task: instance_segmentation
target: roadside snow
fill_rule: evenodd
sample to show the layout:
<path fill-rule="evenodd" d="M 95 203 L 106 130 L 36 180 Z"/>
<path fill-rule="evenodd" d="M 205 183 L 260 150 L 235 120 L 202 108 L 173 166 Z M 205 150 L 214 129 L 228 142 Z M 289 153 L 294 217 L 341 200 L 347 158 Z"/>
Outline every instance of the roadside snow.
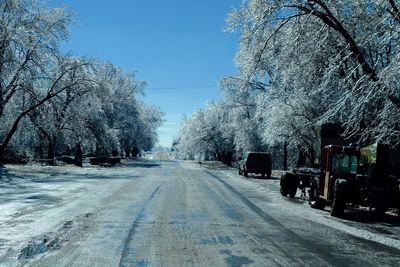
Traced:
<path fill-rule="evenodd" d="M 129 177 L 133 177 L 132 168 L 114 167 L 109 168 L 91 167 L 82 168 L 67 166 L 46 167 L 40 166 L 27 166 L 7 165 L 2 171 L 2 175 L 0 179 L 0 208 L 1 212 L 0 221 L 0 260 L 8 254 L 17 255 L 21 259 L 33 257 L 56 247 L 62 243 L 70 227 L 79 223 L 84 216 L 91 213 L 97 205 L 96 201 L 122 187 L 127 183 Z"/>
<path fill-rule="evenodd" d="M 396 228 L 383 225 L 374 225 L 375 228 L 380 229 L 388 234 L 383 234 L 374 233 L 372 227 L 361 222 L 356 225 L 361 227 L 355 227 L 347 224 L 341 219 L 335 218 L 328 215 L 324 212 L 310 208 L 304 200 L 302 205 L 294 204 L 288 199 L 281 196 L 279 190 L 279 178 L 283 171 L 274 171 L 272 175 L 277 179 L 266 180 L 262 179 L 246 178 L 237 174 L 237 169 L 225 166 L 218 162 L 202 163 L 202 168 L 216 171 L 220 174 L 228 178 L 227 182 L 243 193 L 251 201 L 256 204 L 267 213 L 271 213 L 270 207 L 272 206 L 290 210 L 291 216 L 298 216 L 308 220 L 312 219 L 312 221 L 362 239 L 375 242 L 398 249 L 400 249 L 400 231 Z M 267 196 L 272 201 L 267 203 L 260 202 L 259 198 L 253 198 L 251 193 L 254 188 L 255 183 L 259 185 L 257 189 L 259 193 Z M 201 169 L 198 163 L 194 161 L 182 161 L 179 163 L 187 168 Z M 361 229 L 370 227 L 372 229 Z M 281 223 L 286 224 L 283 220 Z"/>

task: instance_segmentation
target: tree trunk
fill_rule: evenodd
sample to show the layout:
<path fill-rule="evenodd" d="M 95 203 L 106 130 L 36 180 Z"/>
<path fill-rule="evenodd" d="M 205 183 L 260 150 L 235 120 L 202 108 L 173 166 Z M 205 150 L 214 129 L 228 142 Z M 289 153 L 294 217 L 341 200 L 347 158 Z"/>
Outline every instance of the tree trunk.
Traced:
<path fill-rule="evenodd" d="M 4 154 L 5 148 L 9 143 L 11 139 L 17 130 L 19 124 L 22 119 L 32 111 L 39 107 L 45 103 L 49 100 L 61 93 L 66 87 L 65 88 L 61 90 L 56 93 L 50 93 L 44 98 L 34 105 L 22 112 L 15 120 L 10 130 L 6 135 L 3 141 L 4 142 L 0 144 L 0 162 L 2 162 L 4 158 Z M 53 86 L 57 84 L 55 83 Z"/>
<path fill-rule="evenodd" d="M 76 166 L 83 167 L 82 156 L 81 144 L 79 143 L 76 144 L 75 154 L 74 163 Z"/>
<path fill-rule="evenodd" d="M 131 156 L 133 157 L 137 157 L 140 151 L 139 150 L 135 145 L 133 148 L 132 146 L 130 153 L 131 151 Z"/>
<path fill-rule="evenodd" d="M 55 166 L 55 148 L 56 138 L 55 136 L 51 136 L 48 140 L 48 151 L 47 158 L 49 161 L 49 165 Z"/>
<path fill-rule="evenodd" d="M 4 112 L 5 104 L 4 100 L 0 97 L 0 117 L 2 117 Z"/>
<path fill-rule="evenodd" d="M 308 154 L 308 155 L 310 162 L 310 166 L 313 167 L 315 166 L 315 154 L 314 149 L 311 149 Z"/>
<path fill-rule="evenodd" d="M 298 159 L 297 163 L 297 167 L 304 166 L 306 165 L 306 156 L 304 152 L 300 149 L 299 150 Z"/>
<path fill-rule="evenodd" d="M 0 167 L 2 162 L 3 164 L 4 156 L 4 148 L 5 148 L 3 144 L 0 144 Z"/>
<path fill-rule="evenodd" d="M 38 153 L 36 156 L 38 155 L 38 158 L 43 158 L 44 156 L 44 148 L 42 143 L 39 144 L 41 145 L 39 145 L 37 153 Z"/>
<path fill-rule="evenodd" d="M 283 150 L 284 148 L 283 154 L 284 152 L 283 159 L 283 169 L 286 171 L 288 167 L 288 152 L 287 147 L 288 149 L 288 145 L 287 141 L 284 142 L 284 146 Z"/>

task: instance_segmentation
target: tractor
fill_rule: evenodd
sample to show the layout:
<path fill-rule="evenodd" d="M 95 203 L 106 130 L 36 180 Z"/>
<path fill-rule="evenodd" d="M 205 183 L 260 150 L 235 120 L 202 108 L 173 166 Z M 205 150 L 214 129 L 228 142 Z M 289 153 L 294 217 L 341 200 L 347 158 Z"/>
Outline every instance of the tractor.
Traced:
<path fill-rule="evenodd" d="M 327 204 L 331 204 L 331 215 L 337 217 L 341 217 L 347 205 L 365 206 L 375 210 L 377 216 L 382 216 L 388 208 L 396 208 L 399 212 L 400 204 L 400 199 L 399 184 L 395 177 L 389 174 L 388 158 L 389 152 L 389 145 L 378 144 L 361 149 L 357 146 L 352 145 L 348 146 L 329 145 L 324 147 L 321 157 L 321 169 L 320 174 L 310 179 L 309 199 L 309 203 L 312 208 L 323 209 Z"/>

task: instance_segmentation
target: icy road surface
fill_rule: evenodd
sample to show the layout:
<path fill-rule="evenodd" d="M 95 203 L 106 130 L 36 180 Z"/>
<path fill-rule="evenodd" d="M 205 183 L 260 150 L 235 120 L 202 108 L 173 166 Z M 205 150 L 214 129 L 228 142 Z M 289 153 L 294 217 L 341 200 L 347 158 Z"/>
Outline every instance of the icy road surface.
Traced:
<path fill-rule="evenodd" d="M 275 178 L 265 180 L 254 177 L 245 178 L 237 175 L 236 170 L 216 164 L 203 164 L 201 168 L 194 162 L 169 160 L 166 154 L 158 154 L 141 161 L 125 161 L 122 166 L 97 168 L 8 166 L 0 172 L 0 266 L 228 266 L 398 266 L 400 259 L 400 225 L 394 216 L 389 214 L 380 222 L 371 220 L 367 211 L 348 211 L 344 220 L 330 217 L 328 208 L 324 211 L 310 209 L 307 203 L 299 198 L 291 199 L 281 197 L 279 193 L 279 180 Z"/>

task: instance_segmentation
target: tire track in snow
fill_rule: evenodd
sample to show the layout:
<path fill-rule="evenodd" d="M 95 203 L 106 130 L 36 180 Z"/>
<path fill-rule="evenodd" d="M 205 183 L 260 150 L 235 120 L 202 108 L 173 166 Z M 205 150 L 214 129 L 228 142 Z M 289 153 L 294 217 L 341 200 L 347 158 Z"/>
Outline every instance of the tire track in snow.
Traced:
<path fill-rule="evenodd" d="M 123 252 L 119 263 L 119 267 L 134 266 L 146 266 L 147 264 L 146 262 L 142 261 L 137 262 L 137 261 L 134 257 L 133 250 L 134 252 L 134 247 L 133 239 L 134 241 L 134 236 L 138 228 L 145 217 L 145 209 L 147 205 L 154 197 L 161 187 L 159 185 L 152 193 L 145 203 L 145 204 L 139 212 L 134 221 L 126 239 Z"/>
<path fill-rule="evenodd" d="M 368 230 L 355 227 L 349 225 L 341 222 L 338 220 L 330 218 L 329 219 L 321 216 L 313 216 L 313 222 L 321 224 L 327 227 L 333 228 L 351 236 L 358 238 L 366 242 L 377 243 L 381 245 L 400 250 L 400 240 L 393 238 L 374 233 Z M 229 173 L 224 174 L 234 179 L 234 176 Z M 226 184 L 223 180 L 222 182 Z"/>
<path fill-rule="evenodd" d="M 294 243 L 299 244 L 305 248 L 314 255 L 318 255 L 319 260 L 326 263 L 323 265 L 341 266 L 342 261 L 338 258 L 326 251 L 322 248 L 313 246 L 309 241 L 301 237 L 286 227 L 281 223 L 265 212 L 246 197 L 225 181 L 213 173 L 207 170 L 204 171 L 204 172 L 216 179 L 224 185 L 234 194 L 239 197 L 246 206 L 264 220 L 272 225 L 281 229 L 282 233 L 288 237 Z"/>

